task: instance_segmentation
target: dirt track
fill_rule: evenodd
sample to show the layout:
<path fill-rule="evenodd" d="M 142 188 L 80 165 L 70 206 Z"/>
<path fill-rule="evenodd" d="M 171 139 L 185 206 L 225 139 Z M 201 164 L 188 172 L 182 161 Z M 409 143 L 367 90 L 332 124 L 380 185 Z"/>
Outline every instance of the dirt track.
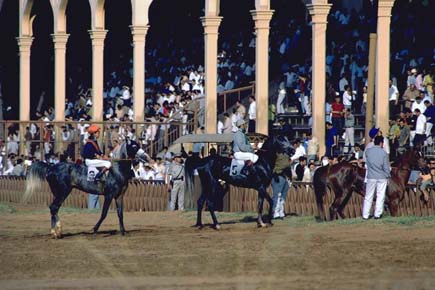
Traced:
<path fill-rule="evenodd" d="M 195 213 L 126 213 L 125 222 L 128 232 L 127 237 L 122 237 L 113 231 L 118 229 L 116 213 L 111 212 L 101 229 L 102 233 L 95 239 L 88 233 L 100 215 L 86 212 L 61 213 L 65 237 L 61 240 L 52 240 L 48 234 L 49 220 L 48 210 L 38 211 L 20 208 L 17 213 L 0 213 L 0 289 L 36 288 L 79 288 L 140 289 L 404 289 L 435 289 L 435 219 L 426 218 L 411 225 L 400 225 L 409 221 L 389 218 L 379 221 L 362 222 L 355 220 L 317 225 L 313 218 L 301 217 L 288 217 L 283 221 L 277 221 L 273 228 L 257 229 L 249 214 L 218 214 L 224 228 L 219 232 L 207 228 L 200 230 L 190 227 L 194 222 Z M 206 212 L 206 222 L 211 220 Z"/>

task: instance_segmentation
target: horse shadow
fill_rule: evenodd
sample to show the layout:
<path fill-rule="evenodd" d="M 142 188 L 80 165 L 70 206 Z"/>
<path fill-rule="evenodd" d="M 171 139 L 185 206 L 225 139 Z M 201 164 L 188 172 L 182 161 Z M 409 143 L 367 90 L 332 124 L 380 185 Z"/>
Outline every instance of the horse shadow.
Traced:
<path fill-rule="evenodd" d="M 94 234 L 92 230 L 88 231 L 82 231 L 76 232 L 62 233 L 62 237 L 63 239 L 67 238 L 82 237 L 97 238 L 95 237 L 101 238 L 99 237 L 105 238 L 119 235 L 120 236 L 121 236 L 120 231 L 116 230 L 112 230 L 100 231 L 96 234 Z M 124 231 L 126 236 L 139 234 L 140 233 L 148 233 L 153 231 L 154 230 L 144 229 L 137 229 L 133 230 Z"/>

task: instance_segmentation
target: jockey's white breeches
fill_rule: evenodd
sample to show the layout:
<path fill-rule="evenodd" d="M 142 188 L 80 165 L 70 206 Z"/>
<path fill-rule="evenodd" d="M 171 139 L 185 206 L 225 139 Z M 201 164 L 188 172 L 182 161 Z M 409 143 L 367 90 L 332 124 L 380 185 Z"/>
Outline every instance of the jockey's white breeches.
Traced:
<path fill-rule="evenodd" d="M 235 159 L 242 160 L 250 160 L 254 163 L 256 163 L 257 162 L 259 157 L 256 154 L 248 152 L 235 152 L 234 155 Z"/>
<path fill-rule="evenodd" d="M 86 166 L 103 167 L 107 168 L 108 169 L 110 168 L 112 164 L 111 163 L 109 160 L 97 159 L 86 159 L 85 162 Z"/>

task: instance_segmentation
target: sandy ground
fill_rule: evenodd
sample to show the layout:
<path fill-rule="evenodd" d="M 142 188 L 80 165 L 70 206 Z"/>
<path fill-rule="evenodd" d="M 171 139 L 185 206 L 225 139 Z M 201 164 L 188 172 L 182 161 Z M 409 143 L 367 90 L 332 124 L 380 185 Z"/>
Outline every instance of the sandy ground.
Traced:
<path fill-rule="evenodd" d="M 54 241 L 49 235 L 49 209 L 18 207 L 17 211 L 12 213 L 3 210 L 0 214 L 0 289 L 58 288 L 67 289 L 77 288 L 84 289 L 256 289 L 435 289 L 435 218 L 412 219 L 404 218 L 363 222 L 359 220 L 350 220 L 319 224 L 311 217 L 289 217 L 270 228 L 257 229 L 252 214 L 217 214 L 224 227 L 218 232 L 208 227 L 201 230 L 191 227 L 195 221 L 195 212 L 157 212 L 125 213 L 125 222 L 128 233 L 125 237 L 119 236 L 116 212 L 110 212 L 96 239 L 89 232 L 100 216 L 98 212 L 66 210 L 60 212 L 63 225 L 64 239 Z M 211 222 L 206 212 L 204 222 Z"/>

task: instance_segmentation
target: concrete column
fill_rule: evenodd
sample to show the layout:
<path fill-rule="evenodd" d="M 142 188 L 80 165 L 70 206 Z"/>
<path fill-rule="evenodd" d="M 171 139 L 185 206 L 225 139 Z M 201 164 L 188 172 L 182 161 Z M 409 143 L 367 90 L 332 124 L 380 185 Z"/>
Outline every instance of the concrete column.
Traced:
<path fill-rule="evenodd" d="M 391 10 L 394 4 L 394 0 L 379 0 L 378 5 L 377 38 L 376 69 L 376 81 L 375 104 L 376 126 L 380 128 L 384 135 L 388 134 L 389 126 L 389 85 L 390 63 L 390 28 Z"/>
<path fill-rule="evenodd" d="M 256 132 L 268 135 L 268 109 L 269 75 L 269 24 L 273 14 L 274 10 L 250 10 L 251 14 L 255 23 L 256 39 L 256 76 L 255 89 L 257 109 L 256 122 Z"/>
<path fill-rule="evenodd" d="M 145 95 L 144 91 L 145 87 L 145 42 L 146 36 L 149 26 L 130 26 L 132 32 L 133 46 L 133 102 L 134 122 L 144 122 Z"/>
<path fill-rule="evenodd" d="M 205 128 L 206 133 L 217 134 L 217 57 L 218 31 L 222 18 L 219 16 L 207 16 L 205 17 L 201 17 L 202 24 L 204 28 L 204 38 L 205 57 L 204 61 L 205 65 Z"/>
<path fill-rule="evenodd" d="M 94 121 L 103 121 L 103 94 L 104 72 L 104 42 L 107 30 L 90 30 L 89 32 L 92 42 L 92 85 L 93 107 L 93 115 L 92 117 Z"/>
<path fill-rule="evenodd" d="M 27 36 L 22 37 L 18 37 L 17 40 L 19 49 L 20 71 L 20 120 L 25 121 L 30 121 L 30 60 L 31 48 L 33 37 Z"/>
<path fill-rule="evenodd" d="M 65 57 L 66 51 L 66 46 L 69 34 L 63 33 L 52 34 L 54 45 L 55 73 L 54 79 L 55 81 L 54 87 L 55 103 L 55 121 L 64 121 L 65 117 L 65 97 L 66 91 L 65 87 L 66 77 L 66 67 L 65 63 L 66 61 Z"/>
<path fill-rule="evenodd" d="M 66 61 L 65 57 L 66 53 L 66 46 L 69 34 L 63 33 L 56 33 L 52 35 L 54 46 L 55 71 L 54 80 L 54 85 L 55 107 L 55 121 L 59 122 L 65 120 L 65 96 L 66 88 L 65 90 L 66 74 L 66 67 L 65 63 Z M 55 152 L 60 152 L 63 148 L 63 144 L 60 143 L 61 129 L 61 125 L 56 123 L 55 130 L 55 135 L 58 142 L 55 142 L 54 147 Z"/>
<path fill-rule="evenodd" d="M 312 116 L 313 120 L 312 135 L 318 138 L 319 142 L 319 155 L 323 155 L 326 151 L 325 140 L 325 124 L 326 80 L 326 40 L 327 18 L 329 12 L 332 5 L 330 4 L 312 4 L 306 6 L 312 18 Z"/>
<path fill-rule="evenodd" d="M 30 121 L 30 60 L 31 48 L 33 37 L 29 36 L 24 36 L 20 37 L 17 37 L 17 39 L 19 50 L 20 72 L 19 73 L 20 81 L 19 79 L 20 90 L 19 94 L 20 102 L 19 116 L 21 121 Z M 26 124 L 23 124 L 20 128 L 20 140 L 24 140 L 24 137 Z M 20 142 L 20 153 L 24 153 L 24 148 L 25 142 Z"/>

